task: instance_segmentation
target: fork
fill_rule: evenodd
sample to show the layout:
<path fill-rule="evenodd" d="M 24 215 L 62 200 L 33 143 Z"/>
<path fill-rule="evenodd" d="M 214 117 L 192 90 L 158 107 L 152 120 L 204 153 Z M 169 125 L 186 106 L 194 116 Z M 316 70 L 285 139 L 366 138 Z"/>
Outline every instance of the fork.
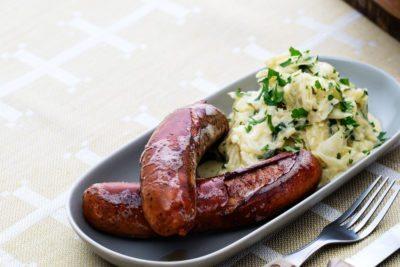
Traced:
<path fill-rule="evenodd" d="M 393 187 L 396 181 L 388 178 L 383 179 L 380 175 L 355 201 L 350 208 L 343 213 L 338 219 L 325 226 L 317 238 L 308 244 L 296 251 L 281 258 L 267 264 L 266 267 L 287 267 L 300 266 L 311 256 L 317 251 L 323 247 L 330 244 L 347 243 L 351 243 L 359 241 L 371 234 L 372 232 L 382 220 L 391 206 L 400 190 L 400 186 L 395 187 L 393 193 L 389 194 L 390 189 Z M 377 208 L 382 204 L 387 195 L 391 195 L 378 213 Z M 375 216 L 371 221 L 374 214 Z M 370 220 L 371 222 L 367 225 Z M 361 205 L 364 201 L 365 203 Z"/>

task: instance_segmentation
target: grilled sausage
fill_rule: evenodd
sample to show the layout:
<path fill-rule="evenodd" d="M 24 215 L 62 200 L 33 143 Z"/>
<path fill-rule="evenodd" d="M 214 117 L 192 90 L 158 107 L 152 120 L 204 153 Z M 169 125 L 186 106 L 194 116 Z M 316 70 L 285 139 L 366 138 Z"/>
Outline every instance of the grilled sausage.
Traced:
<path fill-rule="evenodd" d="M 321 178 L 321 168 L 318 160 L 307 151 L 303 150 L 298 153 L 283 153 L 245 169 L 240 170 L 211 178 L 197 180 L 197 214 L 194 224 L 193 231 L 200 232 L 210 230 L 225 230 L 251 224 L 259 221 L 268 219 L 297 202 L 315 190 Z M 111 234 L 141 238 L 155 236 L 156 234 L 144 218 L 141 204 L 139 184 L 133 183 L 103 183 L 93 185 L 85 191 L 83 198 L 83 209 L 85 218 L 91 225 L 100 230 Z"/>
<path fill-rule="evenodd" d="M 208 148 L 228 131 L 228 122 L 224 114 L 214 106 L 201 102 L 177 110 L 168 116 L 156 129 L 149 140 L 141 157 L 141 195 L 144 215 L 153 230 L 158 234 L 164 236 L 177 235 L 185 235 L 193 227 L 196 214 L 196 188 L 195 175 L 198 162 Z"/>
<path fill-rule="evenodd" d="M 138 183 L 111 182 L 109 183 L 103 183 L 95 184 L 86 189 L 83 196 L 83 214 L 87 221 L 96 229 L 119 236 L 127 236 L 141 238 L 147 237 L 155 235 L 144 216 L 142 206 L 140 192 L 140 187 Z"/>

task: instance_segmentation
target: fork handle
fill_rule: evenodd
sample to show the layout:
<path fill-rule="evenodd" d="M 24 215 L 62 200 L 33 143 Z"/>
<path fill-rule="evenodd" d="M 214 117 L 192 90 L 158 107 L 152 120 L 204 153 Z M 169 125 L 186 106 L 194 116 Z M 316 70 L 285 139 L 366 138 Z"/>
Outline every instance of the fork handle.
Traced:
<path fill-rule="evenodd" d="M 296 267 L 296 266 L 282 258 L 278 259 L 277 259 L 271 262 L 270 262 L 266 265 L 263 267 Z"/>
<path fill-rule="evenodd" d="M 291 263 L 293 267 L 294 266 L 300 266 L 312 255 L 321 248 L 326 245 L 332 242 L 329 241 L 329 240 L 322 238 L 319 235 L 316 239 L 294 252 L 285 256 L 284 259 L 285 261 Z M 282 266 L 286 267 L 285 265 Z"/>
<path fill-rule="evenodd" d="M 354 267 L 354 265 L 352 265 L 340 259 L 335 259 L 337 258 L 330 260 L 327 266 L 330 267 Z"/>

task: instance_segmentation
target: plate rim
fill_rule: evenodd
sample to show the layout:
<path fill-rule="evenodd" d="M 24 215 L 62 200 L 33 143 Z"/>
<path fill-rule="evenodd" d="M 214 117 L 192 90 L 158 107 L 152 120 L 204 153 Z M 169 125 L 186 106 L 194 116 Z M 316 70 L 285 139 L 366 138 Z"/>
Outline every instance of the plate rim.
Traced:
<path fill-rule="evenodd" d="M 215 258 L 224 256 L 224 254 L 235 249 L 234 253 L 250 246 L 254 243 L 250 240 L 259 235 L 266 237 L 263 233 L 269 225 L 274 223 L 283 217 L 297 209 L 298 205 L 304 205 L 319 197 L 326 197 L 339 188 L 343 184 L 348 181 L 383 154 L 394 144 L 400 139 L 400 129 L 383 144 L 369 155 L 359 161 L 337 177 L 335 178 L 335 182 L 331 182 L 323 186 L 324 190 L 318 190 L 290 208 L 280 214 L 234 242 L 217 250 L 202 256 L 184 260 L 174 261 L 162 261 L 148 260 L 125 255 L 108 248 L 97 242 L 90 237 L 78 226 L 73 217 L 72 212 L 73 194 L 77 189 L 82 181 L 87 177 L 90 172 L 109 159 L 118 155 L 138 140 L 150 134 L 154 129 L 153 127 L 126 144 L 120 147 L 98 163 L 83 173 L 72 185 L 69 191 L 66 205 L 67 211 L 67 216 L 72 228 L 83 240 L 91 245 L 97 254 L 103 257 L 103 253 L 110 257 L 119 261 L 123 260 L 126 263 L 131 263 L 140 264 L 143 266 L 182 266 L 192 264 L 205 264 Z M 320 55 L 319 58 L 323 60 L 333 60 L 362 65 L 368 67 L 381 74 L 395 83 L 400 90 L 400 83 L 391 75 L 385 71 L 379 68 L 367 63 L 343 57 Z M 221 86 L 221 88 L 212 94 L 205 97 L 206 100 L 215 96 L 221 91 L 245 79 L 259 71 L 259 70 L 250 73 L 228 84 Z M 330 191 L 326 195 L 325 191 Z"/>

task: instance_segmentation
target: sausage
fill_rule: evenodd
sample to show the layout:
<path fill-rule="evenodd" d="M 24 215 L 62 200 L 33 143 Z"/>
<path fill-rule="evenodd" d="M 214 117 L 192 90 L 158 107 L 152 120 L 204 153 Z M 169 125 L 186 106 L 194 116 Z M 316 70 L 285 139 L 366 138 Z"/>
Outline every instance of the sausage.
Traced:
<path fill-rule="evenodd" d="M 248 168 L 226 174 L 221 177 L 215 177 L 223 181 L 226 192 L 227 200 L 219 203 L 215 202 L 210 206 L 209 196 L 211 183 L 208 180 L 200 181 L 198 193 L 198 212 L 202 216 L 198 216 L 195 231 L 200 231 L 220 229 L 229 229 L 250 224 L 271 218 L 286 208 L 299 201 L 316 189 L 320 181 L 322 174 L 322 170 L 319 161 L 308 151 L 302 150 L 298 153 L 282 153 L 270 159 Z M 220 194 L 219 199 L 224 198 Z"/>
<path fill-rule="evenodd" d="M 180 235 L 186 235 L 194 225 L 196 214 L 196 170 L 198 162 L 208 148 L 228 131 L 229 126 L 225 115 L 217 108 L 204 102 L 200 102 L 177 110 L 171 114 L 159 125 L 150 138 L 141 157 L 141 172 L 140 176 L 142 204 L 144 215 L 152 229 L 161 236 Z"/>
<path fill-rule="evenodd" d="M 308 151 L 302 150 L 298 153 L 281 153 L 274 157 L 247 168 L 211 178 L 196 180 L 197 188 L 197 213 L 192 231 L 196 232 L 224 230 L 240 227 L 271 218 L 302 199 L 316 189 L 321 177 L 321 167 L 317 159 Z M 158 235 L 147 222 L 143 213 L 140 196 L 140 186 L 136 183 L 102 183 L 92 185 L 83 194 L 83 212 L 86 219 L 93 227 L 104 232 L 116 235 L 143 238 L 150 237 Z"/>
<path fill-rule="evenodd" d="M 95 184 L 86 189 L 83 195 L 83 213 L 86 220 L 96 229 L 115 235 L 141 238 L 153 236 L 155 235 L 144 216 L 142 206 L 140 192 L 140 185 L 137 183 L 111 182 L 109 183 L 101 183 Z"/>

